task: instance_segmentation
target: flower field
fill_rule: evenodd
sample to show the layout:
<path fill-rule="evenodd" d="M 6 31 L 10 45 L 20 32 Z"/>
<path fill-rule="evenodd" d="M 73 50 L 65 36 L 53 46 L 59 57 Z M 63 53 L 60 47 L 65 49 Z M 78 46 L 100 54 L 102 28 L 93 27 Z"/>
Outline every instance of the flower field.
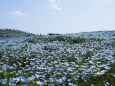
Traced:
<path fill-rule="evenodd" d="M 105 31 L 101 32 L 96 32 L 82 33 L 74 34 L 56 35 L 34 36 L 30 37 L 10 38 L 0 39 L 0 86 L 115 86 L 115 31 Z"/>

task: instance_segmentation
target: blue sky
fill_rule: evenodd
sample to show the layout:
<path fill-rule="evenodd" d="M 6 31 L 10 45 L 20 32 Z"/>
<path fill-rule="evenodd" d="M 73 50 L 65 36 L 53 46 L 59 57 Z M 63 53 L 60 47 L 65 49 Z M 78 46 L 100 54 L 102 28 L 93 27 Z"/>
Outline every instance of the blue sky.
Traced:
<path fill-rule="evenodd" d="M 86 32 L 91 31 L 110 30 L 115 30 L 115 0 L 0 0 L 0 28 L 10 28 L 17 29 L 29 32 L 36 33 L 40 33 L 44 34 L 51 33 L 69 33 Z"/>

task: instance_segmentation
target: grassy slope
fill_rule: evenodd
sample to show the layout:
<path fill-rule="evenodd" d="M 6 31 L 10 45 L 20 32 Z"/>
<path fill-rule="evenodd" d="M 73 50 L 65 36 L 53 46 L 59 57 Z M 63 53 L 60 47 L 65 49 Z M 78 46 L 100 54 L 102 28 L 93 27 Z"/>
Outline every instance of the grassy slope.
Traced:
<path fill-rule="evenodd" d="M 0 37 L 14 37 L 25 36 L 29 36 L 30 33 L 27 33 L 22 31 L 16 30 L 12 30 L 8 29 L 7 31 L 7 29 L 3 30 L 5 29 L 0 29 Z"/>

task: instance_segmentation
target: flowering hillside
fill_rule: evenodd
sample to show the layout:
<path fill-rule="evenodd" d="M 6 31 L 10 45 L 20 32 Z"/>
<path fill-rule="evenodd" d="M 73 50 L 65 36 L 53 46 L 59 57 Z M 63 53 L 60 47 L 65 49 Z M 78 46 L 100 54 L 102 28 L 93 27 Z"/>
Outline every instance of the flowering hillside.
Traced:
<path fill-rule="evenodd" d="M 115 31 L 99 31 L 101 32 L 78 33 L 74 34 L 56 35 L 51 35 L 28 37 L 12 38 L 4 39 L 0 40 L 0 86 L 115 86 Z"/>

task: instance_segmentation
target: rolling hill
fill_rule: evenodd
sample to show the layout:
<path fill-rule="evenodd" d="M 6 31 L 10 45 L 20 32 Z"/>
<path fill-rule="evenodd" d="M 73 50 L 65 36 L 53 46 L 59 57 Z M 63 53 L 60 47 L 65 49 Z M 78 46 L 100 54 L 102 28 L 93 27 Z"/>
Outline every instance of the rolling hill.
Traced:
<path fill-rule="evenodd" d="M 27 36 L 34 35 L 32 33 L 28 33 L 23 31 L 18 30 L 6 29 L 0 29 L 0 37 L 18 37 L 22 36 L 20 37 Z"/>

